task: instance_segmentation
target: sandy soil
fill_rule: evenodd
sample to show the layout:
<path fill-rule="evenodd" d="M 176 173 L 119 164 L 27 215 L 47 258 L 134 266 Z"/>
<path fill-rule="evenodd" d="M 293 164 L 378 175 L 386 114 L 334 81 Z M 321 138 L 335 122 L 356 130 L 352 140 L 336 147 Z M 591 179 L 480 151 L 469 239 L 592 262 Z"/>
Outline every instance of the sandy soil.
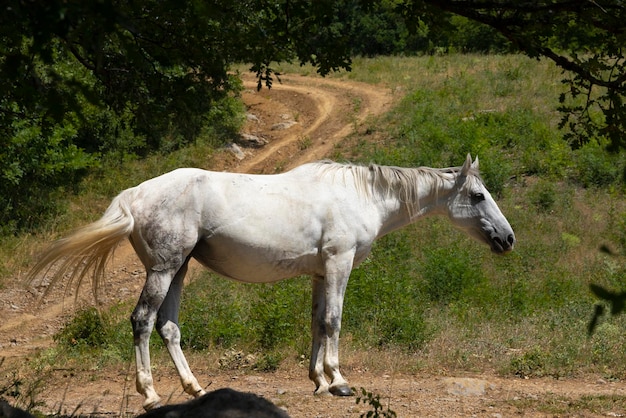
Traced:
<path fill-rule="evenodd" d="M 247 79 L 243 99 L 248 108 L 249 118 L 244 131 L 268 141 L 266 145 L 257 148 L 239 145 L 239 155 L 225 149 L 210 160 L 206 168 L 251 173 L 271 173 L 283 171 L 304 162 L 333 157 L 333 150 L 346 136 L 361 128 L 364 121 L 388 110 L 394 99 L 390 90 L 352 82 L 284 74 L 281 84 L 275 83 L 271 90 L 256 91 L 253 80 Z M 488 370 L 475 374 L 442 371 L 434 373 L 412 373 L 390 366 L 388 370 L 369 370 L 361 360 L 364 354 L 347 352 L 342 361 L 344 373 L 354 387 L 362 387 L 381 396 L 381 403 L 403 417 L 446 416 L 504 417 L 518 415 L 530 417 L 556 416 L 565 410 L 568 416 L 625 416 L 626 411 L 609 405 L 597 409 L 571 407 L 589 396 L 626 396 L 626 386 L 620 382 L 608 382 L 593 376 L 568 380 L 503 378 Z M 78 307 L 95 303 L 89 291 L 82 291 L 77 301 L 62 289 L 53 289 L 41 300 L 40 295 L 46 287 L 45 282 L 28 287 L 17 285 L 0 290 L 0 388 L 17 378 L 27 382 L 35 377 L 28 362 L 53 344 L 52 337 Z M 354 398 L 314 397 L 312 383 L 308 381 L 306 364 L 293 360 L 274 373 L 259 373 L 246 368 L 220 369 L 216 358 L 192 354 L 189 360 L 198 379 L 211 389 L 229 387 L 262 395 L 286 409 L 292 417 L 357 417 L 373 407 L 356 403 Z M 118 416 L 135 415 L 141 412 L 142 399 L 134 390 L 134 365 L 130 364 L 116 368 L 86 370 L 59 365 L 40 377 L 36 400 L 42 404 L 36 409 L 45 412 L 71 415 Z M 105 305 L 121 300 L 137 299 L 143 283 L 144 272 L 129 245 L 121 245 L 107 274 L 107 284 L 98 302 Z M 188 398 L 181 390 L 172 366 L 166 359 L 156 359 L 154 373 L 157 389 L 168 403 L 183 402 Z M 16 273 L 14 283 L 19 283 L 22 274 Z M 192 276 L 200 267 L 192 266 Z M 383 364 L 393 364 L 392 359 L 379 363 Z"/>

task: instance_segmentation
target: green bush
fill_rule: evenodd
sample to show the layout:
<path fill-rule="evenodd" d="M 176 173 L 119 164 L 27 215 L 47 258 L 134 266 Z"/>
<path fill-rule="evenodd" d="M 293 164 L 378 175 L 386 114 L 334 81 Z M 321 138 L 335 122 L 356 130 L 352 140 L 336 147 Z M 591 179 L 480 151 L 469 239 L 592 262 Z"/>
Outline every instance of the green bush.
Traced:
<path fill-rule="evenodd" d="M 536 348 L 519 356 L 517 356 L 511 359 L 511 373 L 523 378 L 534 377 L 541 377 L 545 375 L 545 357 L 541 350 Z"/>
<path fill-rule="evenodd" d="M 44 128 L 28 121 L 15 121 L 4 127 L 0 140 L 0 203 L 0 232 L 4 235 L 14 234 L 23 229 L 41 228 L 44 222 L 59 212 L 63 207 L 62 194 L 74 191 L 76 185 L 88 169 L 97 165 L 96 159 L 83 151 L 72 143 L 77 134 L 77 128 L 69 119 L 62 123 Z"/>
<path fill-rule="evenodd" d="M 6 91 L 0 106 L 0 233 L 7 235 L 44 227 L 47 221 L 63 212 L 67 195 L 76 192 L 83 178 L 95 169 L 104 166 L 106 171 L 119 170 L 120 164 L 154 153 L 168 153 L 207 138 L 217 145 L 234 136 L 243 123 L 243 106 L 235 96 L 242 86 L 232 76 L 227 88 L 198 90 L 191 88 L 193 83 L 186 70 L 169 76 L 179 79 L 172 91 L 153 92 L 158 99 L 142 97 L 144 107 L 124 102 L 113 105 L 106 103 L 102 95 L 105 90 L 93 74 L 82 65 L 60 44 L 53 41 L 50 46 L 49 57 L 43 57 L 33 52 L 20 80 L 36 80 L 41 85 L 35 88 L 27 83 L 17 83 Z M 24 36 L 22 49 L 26 50 L 32 46 Z M 114 101 L 122 96 L 113 92 Z M 155 83 L 163 88 L 168 83 Z M 2 64 L 17 65 L 3 60 Z"/>
<path fill-rule="evenodd" d="M 343 330 L 353 336 L 355 341 L 366 346 L 398 346 L 416 350 L 428 339 L 429 333 L 423 314 L 425 308 L 424 299 L 418 281 L 413 273 L 415 266 L 409 240 L 407 240 L 406 231 L 399 231 L 378 241 L 371 256 L 359 267 L 353 271 L 349 282 L 344 305 Z"/>
<path fill-rule="evenodd" d="M 539 180 L 534 186 L 532 186 L 528 192 L 528 196 L 531 202 L 539 211 L 548 212 L 552 210 L 555 204 L 557 191 L 554 183 L 550 181 L 543 181 Z"/>
<path fill-rule="evenodd" d="M 595 143 L 590 143 L 576 151 L 574 155 L 574 160 L 576 165 L 576 169 L 573 180 L 579 183 L 585 187 L 606 187 L 613 184 L 624 183 L 625 156 L 610 154 L 604 149 Z"/>
<path fill-rule="evenodd" d="M 204 275 L 201 279 L 194 281 L 185 288 L 182 299 L 180 316 L 181 336 L 181 345 L 185 348 L 191 348 L 197 350 L 207 349 L 215 346 L 230 348 L 240 341 L 248 332 L 249 322 L 247 318 L 250 306 L 237 299 L 235 286 L 243 286 L 221 278 Z"/>
<path fill-rule="evenodd" d="M 106 321 L 95 308 L 87 308 L 76 313 L 72 319 L 53 337 L 55 341 L 68 349 L 82 351 L 92 349 L 103 348 L 109 343 L 108 332 Z"/>
<path fill-rule="evenodd" d="M 257 285 L 255 303 L 251 308 L 250 316 L 252 329 L 261 349 L 268 350 L 293 345 L 304 335 L 310 336 L 310 322 L 311 286 L 308 279 L 291 279 L 268 285 Z"/>
<path fill-rule="evenodd" d="M 250 347 L 251 351 L 257 348 L 265 350 L 273 350 L 296 344 L 301 339 L 310 336 L 310 285 L 307 280 L 293 279 L 271 284 L 244 284 L 207 274 L 202 278 L 195 281 L 185 288 L 180 314 L 181 334 L 181 343 L 184 347 L 199 350 L 215 347 L 230 348 L 236 345 Z"/>
<path fill-rule="evenodd" d="M 460 299 L 465 292 L 480 284 L 484 279 L 481 273 L 480 268 L 472 259 L 469 253 L 459 248 L 452 249 L 448 248 L 429 248 L 424 250 L 424 261 L 421 267 L 421 275 L 424 282 L 425 292 L 431 301 L 439 303 L 448 303 Z"/>

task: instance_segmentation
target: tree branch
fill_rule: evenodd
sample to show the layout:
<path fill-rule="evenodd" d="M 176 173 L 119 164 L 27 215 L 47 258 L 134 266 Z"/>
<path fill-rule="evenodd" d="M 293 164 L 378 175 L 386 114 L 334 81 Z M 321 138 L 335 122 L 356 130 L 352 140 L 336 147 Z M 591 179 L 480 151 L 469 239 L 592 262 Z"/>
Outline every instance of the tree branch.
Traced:
<path fill-rule="evenodd" d="M 69 41 L 66 39 L 62 39 L 63 43 L 64 42 L 68 49 L 77 60 L 83 66 L 91 71 L 96 72 L 97 69 L 95 65 L 81 55 L 77 48 Z"/>

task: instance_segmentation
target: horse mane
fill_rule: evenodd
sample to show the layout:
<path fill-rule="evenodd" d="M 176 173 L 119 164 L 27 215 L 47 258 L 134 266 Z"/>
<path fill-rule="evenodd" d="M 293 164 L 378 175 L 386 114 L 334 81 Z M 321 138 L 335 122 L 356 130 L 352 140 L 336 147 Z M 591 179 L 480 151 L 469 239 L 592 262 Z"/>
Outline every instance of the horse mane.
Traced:
<path fill-rule="evenodd" d="M 334 181 L 336 176 L 340 175 L 344 183 L 347 184 L 350 176 L 358 194 L 369 199 L 387 196 L 393 194 L 398 196 L 399 200 L 405 204 L 408 212 L 412 216 L 420 211 L 418 195 L 424 186 L 438 191 L 444 181 L 452 176 L 456 177 L 460 171 L 462 167 L 436 168 L 425 167 L 409 168 L 373 164 L 365 165 L 346 163 L 338 163 L 328 160 L 313 163 L 319 170 L 320 176 L 332 175 Z M 482 182 L 478 170 L 473 168 L 470 171 L 470 175 Z"/>

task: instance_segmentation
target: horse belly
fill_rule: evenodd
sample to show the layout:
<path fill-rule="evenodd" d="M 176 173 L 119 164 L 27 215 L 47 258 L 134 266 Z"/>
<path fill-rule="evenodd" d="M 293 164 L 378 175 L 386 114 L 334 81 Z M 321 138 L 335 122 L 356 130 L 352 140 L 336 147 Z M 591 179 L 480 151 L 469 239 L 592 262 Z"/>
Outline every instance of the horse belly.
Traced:
<path fill-rule="evenodd" d="M 321 261 L 317 250 L 313 248 L 296 251 L 287 251 L 266 246 L 248 245 L 229 240 L 220 240 L 214 238 L 200 241 L 192 252 L 192 256 L 209 269 L 219 274 L 232 279 L 244 282 L 254 282 L 261 283 L 272 282 L 305 274 L 323 274 L 321 270 Z"/>

